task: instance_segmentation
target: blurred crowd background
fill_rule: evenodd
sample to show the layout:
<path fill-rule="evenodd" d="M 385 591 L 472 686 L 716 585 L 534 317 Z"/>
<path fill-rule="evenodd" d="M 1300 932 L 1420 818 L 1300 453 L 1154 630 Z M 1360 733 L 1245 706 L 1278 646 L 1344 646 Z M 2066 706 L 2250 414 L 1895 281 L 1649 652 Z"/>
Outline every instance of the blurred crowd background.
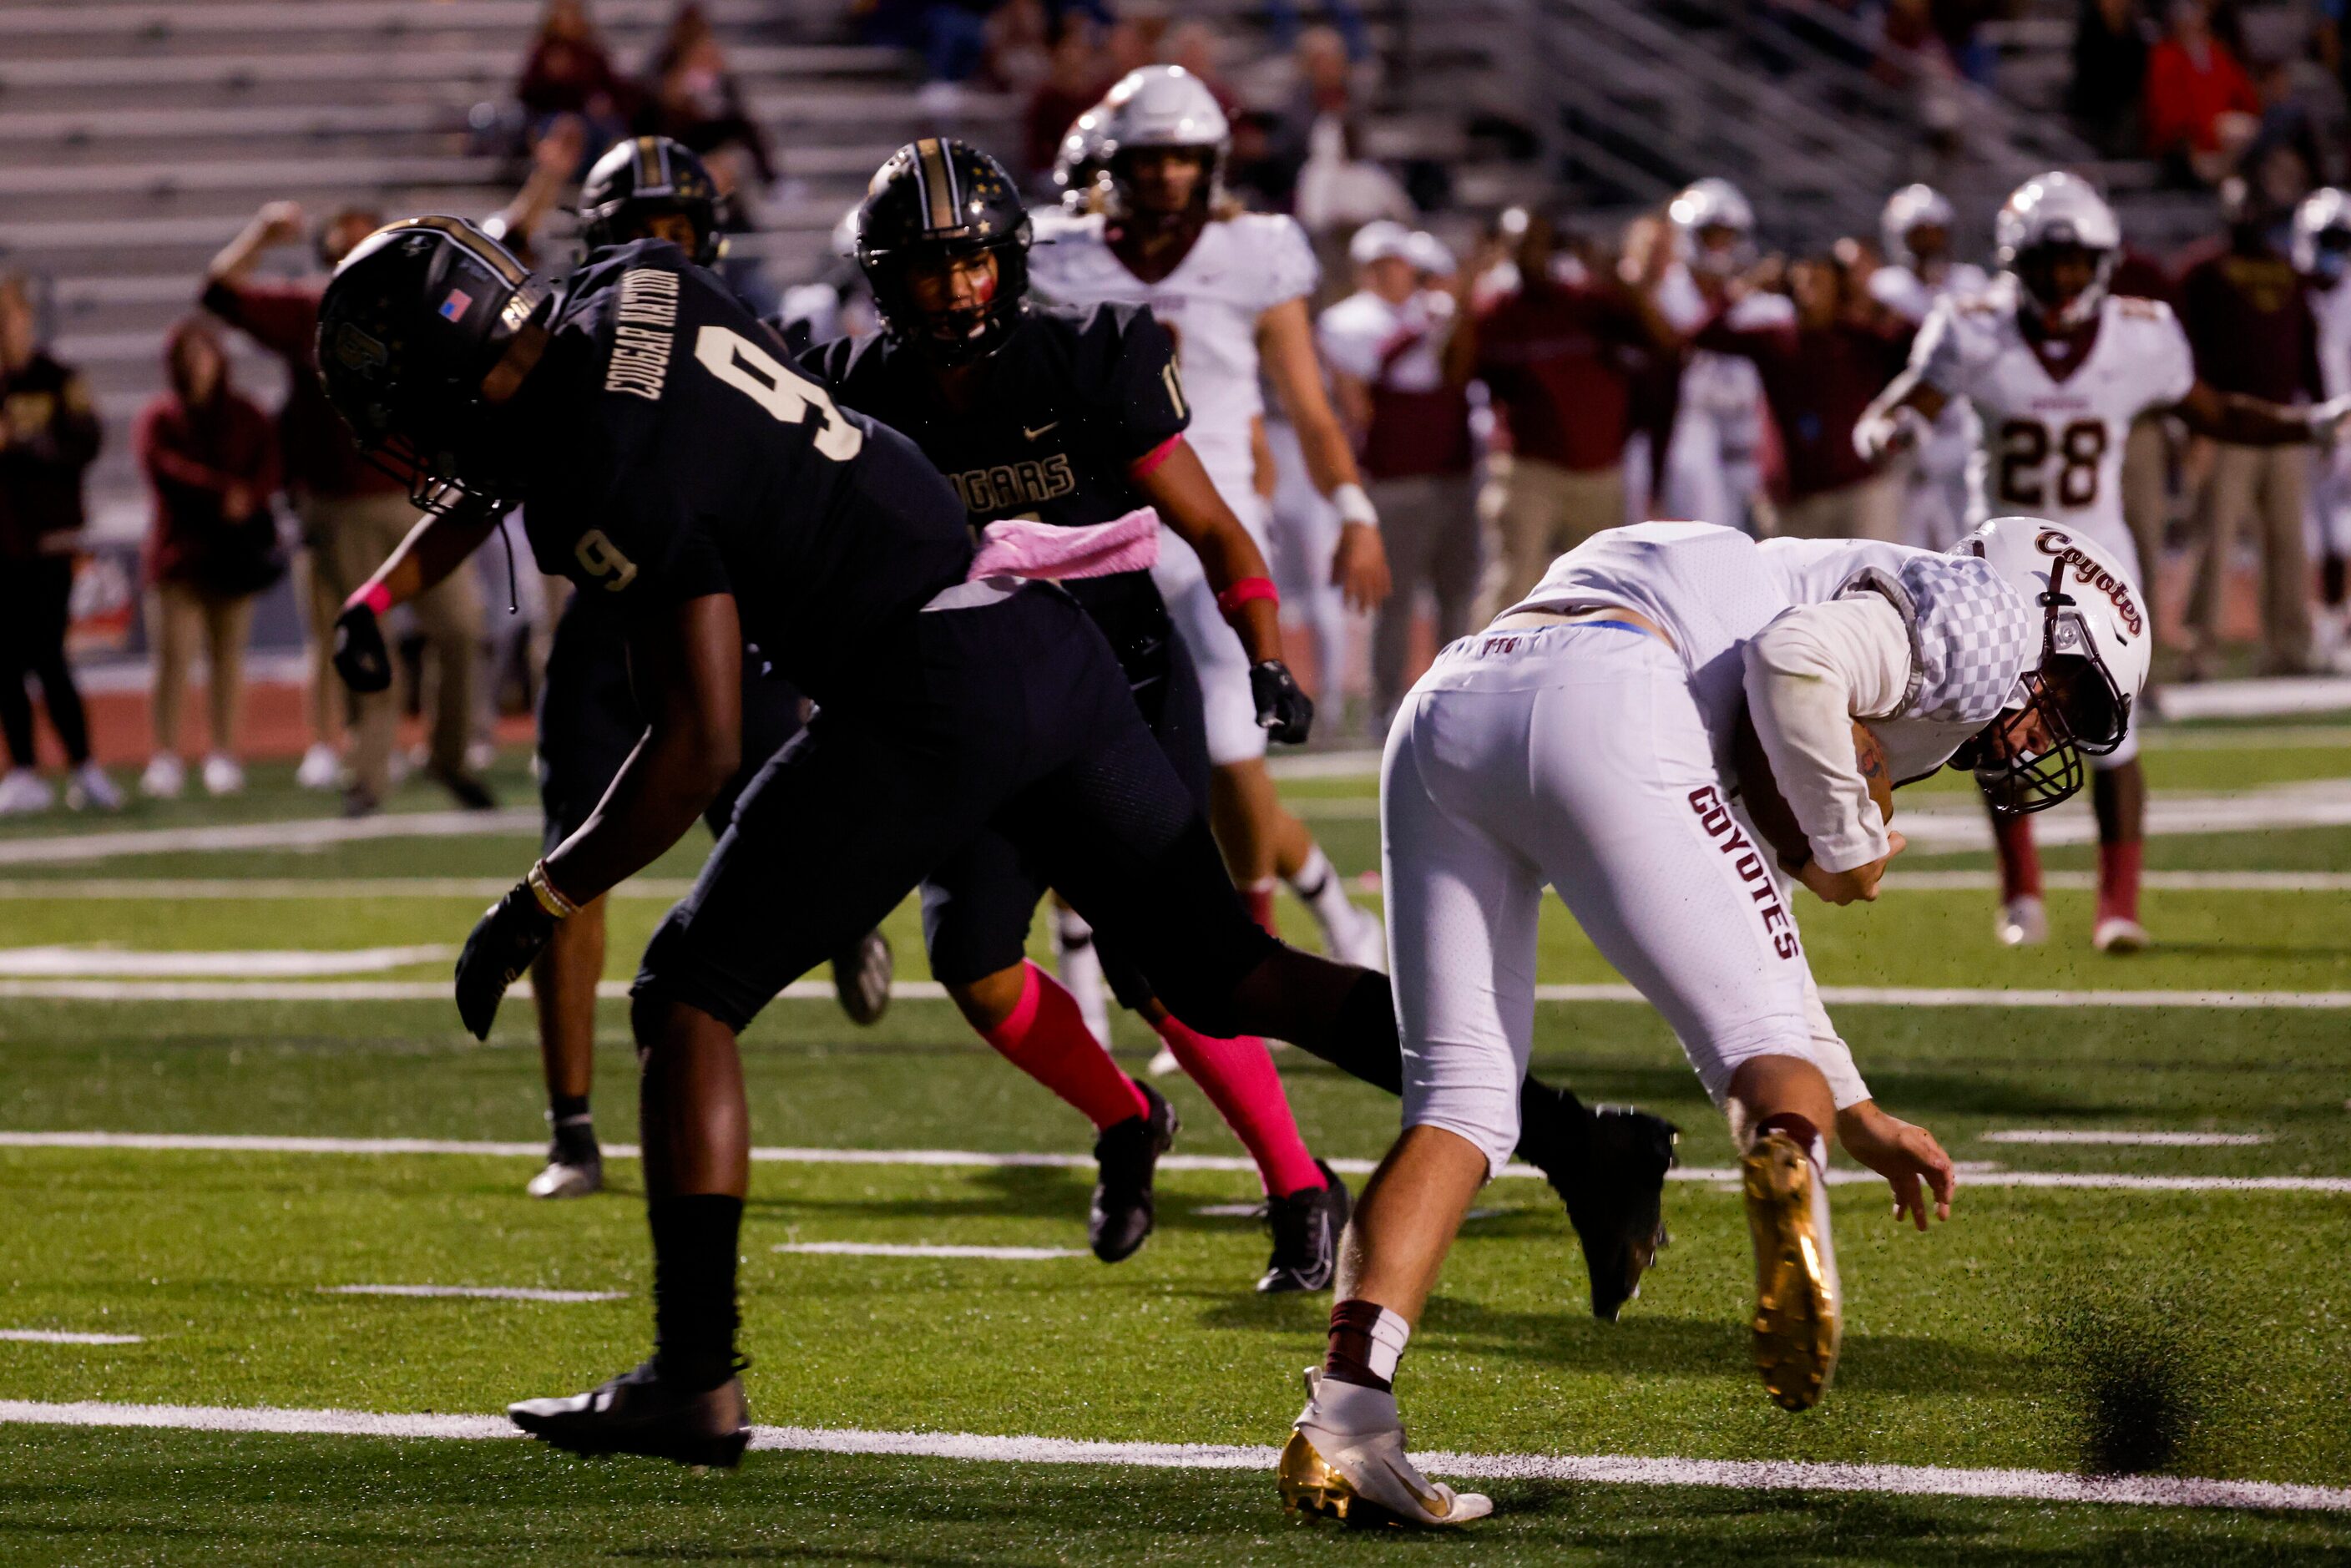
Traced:
<path fill-rule="evenodd" d="M 310 382 L 308 338 L 325 268 L 381 220 L 426 210 L 482 219 L 539 267 L 569 266 L 579 176 L 618 137 L 658 131 L 699 152 L 728 193 L 729 281 L 816 338 L 874 326 L 835 231 L 891 148 L 921 133 L 962 136 L 1023 171 L 1046 205 L 1062 133 L 1127 69 L 1176 62 L 1207 82 L 1234 124 L 1228 187 L 1246 205 L 1295 214 L 1324 263 L 1316 308 L 1332 391 L 1379 486 L 1447 526 L 1411 542 L 1398 599 L 1374 624 L 1351 622 L 1311 559 L 1280 563 L 1303 670 L 1325 700 L 1324 743 L 1361 744 L 1429 649 L 1593 527 L 1649 515 L 1695 515 L 1765 532 L 1899 528 L 1898 475 L 1862 465 L 1844 438 L 1863 402 L 1900 367 L 1915 321 L 1872 275 L 1922 261 L 1880 221 L 1891 193 L 1922 180 L 1950 197 L 1940 259 L 1983 263 L 2000 197 L 2041 168 L 2073 168 L 2110 195 L 2129 244 L 2119 290 L 2172 299 L 2215 386 L 2299 402 L 2351 391 L 2321 346 L 2293 242 L 2296 204 L 2346 173 L 2345 0 L 0 0 L 0 709 L 8 753 L 0 812 L 241 789 L 247 760 L 299 757 L 301 780 L 368 812 L 413 768 L 478 808 L 494 746 L 524 737 L 554 590 L 494 552 L 410 615 L 396 692 L 356 707 L 325 674 L 315 632 L 414 517 L 402 493 L 359 461 Z M 2331 457 L 2297 455 L 2294 493 L 2214 485 L 2215 454 L 2159 425 L 2148 431 L 2135 506 L 2179 679 L 2326 674 L 2341 644 L 2342 553 Z M 1697 352 L 1755 367 L 1709 410 L 1691 355 L 1646 330 L 1649 310 L 1710 332 Z M 1291 515 L 1320 506 L 1275 428 L 1264 482 Z M 1677 475 L 1669 460 L 1695 411 L 1716 420 L 1708 470 Z M 1737 221 L 1698 221 L 1674 199 L 1708 178 L 1734 187 Z"/>

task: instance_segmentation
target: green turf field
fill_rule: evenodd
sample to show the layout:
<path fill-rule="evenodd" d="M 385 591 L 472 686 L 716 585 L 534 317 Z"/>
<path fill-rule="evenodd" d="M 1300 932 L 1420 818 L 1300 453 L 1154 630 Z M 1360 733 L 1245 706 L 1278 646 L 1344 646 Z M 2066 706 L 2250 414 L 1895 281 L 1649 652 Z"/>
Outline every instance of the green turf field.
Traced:
<path fill-rule="evenodd" d="M 528 1006 L 511 1001 L 486 1046 L 464 1037 L 438 987 L 445 956 L 243 980 L 248 960 L 448 946 L 536 849 L 526 814 L 470 835 L 208 847 L 184 831 L 331 813 L 261 768 L 248 797 L 0 827 L 0 1562 L 1320 1563 L 1444 1554 L 1483 1563 L 2311 1563 L 2351 1557 L 2351 1458 L 2342 1375 L 2351 1340 L 2351 828 L 2329 820 L 2152 840 L 2148 895 L 2157 950 L 2121 961 L 2089 952 L 2084 879 L 2058 877 L 2048 948 L 1997 948 L 1980 849 L 1922 853 L 1874 908 L 1800 908 L 1820 980 L 1867 998 L 1832 1005 L 1882 1102 L 1935 1128 L 1967 1171 L 1955 1219 L 1928 1238 L 1895 1230 L 1870 1184 L 1835 1189 L 1849 1325 L 1838 1383 L 1819 1410 L 1792 1417 L 1768 1403 L 1745 1359 L 1747 1250 L 1729 1142 L 1667 1032 L 1640 1006 L 1583 992 L 1540 1007 L 1537 1067 L 1593 1098 L 1648 1103 L 1683 1125 L 1685 1171 L 1667 1197 L 1675 1243 L 1618 1326 L 1589 1320 L 1573 1236 L 1539 1182 L 1493 1185 L 1405 1361 L 1399 1393 L 1418 1448 L 1529 1458 L 1471 1540 L 1419 1541 L 1291 1524 L 1264 1468 L 1173 1468 L 1149 1452 L 956 1447 L 939 1435 L 1262 1447 L 1284 1437 L 1329 1301 L 1251 1293 L 1266 1247 L 1237 1145 L 1187 1082 L 1163 1080 L 1186 1122 L 1178 1154 L 1217 1158 L 1162 1176 L 1160 1231 L 1135 1259 L 875 1257 L 778 1250 L 836 1243 L 1083 1249 L 1087 1129 L 969 1036 L 945 1003 L 910 996 L 865 1032 L 820 998 L 779 1000 L 746 1038 L 757 1144 L 742 1280 L 754 1419 L 795 1429 L 725 1477 L 644 1462 L 579 1463 L 516 1441 L 217 1429 L 293 1411 L 402 1416 L 454 1430 L 517 1397 L 585 1387 L 643 1354 L 649 1268 L 633 1161 L 614 1159 L 608 1196 L 559 1206 L 525 1198 L 541 1105 Z M 2149 773 L 2173 797 L 2351 789 L 2351 727 L 2265 726 L 2158 731 Z M 2147 1493 L 2185 1501 L 2176 1477 L 2334 1489 L 2236 1508 L 2076 1500 L 2061 1479 L 2099 1460 L 2117 1412 L 2179 1430 Z M 1279 1058 L 1309 1140 L 1332 1158 L 1374 1159 L 1395 1130 L 1394 1103 L 1290 1051 Z M 1558 1462 L 1602 1457 L 1860 1464 L 1844 1490 L 1708 1484 L 1687 1463 L 1635 1485 Z M 1359 772 L 1286 786 L 1345 871 L 1376 862 L 1372 781 Z M 609 977 L 623 981 L 668 893 L 699 861 L 697 836 L 615 904 Z M 597 1116 L 608 1143 L 635 1136 L 622 1003 L 605 1011 Z M 1591 988 L 1614 979 L 1564 918 L 1549 921 L 1542 979 Z M 1924 1466 L 2056 1476 L 1987 1498 L 1902 1490 Z M 320 1140 L 313 1147 L 73 1145 L 73 1134 Z M 389 1285 L 566 1291 L 611 1299 L 546 1301 L 344 1293 Z M 78 859 L 27 858 L 62 833 L 180 833 Z M 2220 1142 L 2017 1142 L 2011 1134 L 2227 1134 Z M 59 1406 L 94 1403 L 93 1421 L 177 1420 L 169 1429 L 59 1426 Z M 925 978 L 914 920 L 892 920 L 904 981 Z M 439 1140 L 434 1152 L 370 1152 L 349 1140 Z M 2052 847 L 2053 872 L 2085 871 L 2087 848 Z M 1123 1028 L 1120 1049 L 1139 1072 L 1148 1037 Z M 1905 805 L 1964 810 L 1938 787 Z M 168 954 L 196 975 L 136 973 Z M 42 1343 L 25 1332 L 136 1341 Z"/>

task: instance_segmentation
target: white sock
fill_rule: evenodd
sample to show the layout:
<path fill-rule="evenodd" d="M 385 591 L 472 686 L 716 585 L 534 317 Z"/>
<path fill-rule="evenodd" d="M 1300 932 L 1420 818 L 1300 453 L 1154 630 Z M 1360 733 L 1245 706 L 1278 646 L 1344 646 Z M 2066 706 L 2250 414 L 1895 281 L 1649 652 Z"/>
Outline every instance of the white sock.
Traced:
<path fill-rule="evenodd" d="M 1296 873 L 1286 880 L 1292 890 L 1311 909 L 1325 930 L 1354 913 L 1342 882 L 1320 844 L 1313 846 Z"/>

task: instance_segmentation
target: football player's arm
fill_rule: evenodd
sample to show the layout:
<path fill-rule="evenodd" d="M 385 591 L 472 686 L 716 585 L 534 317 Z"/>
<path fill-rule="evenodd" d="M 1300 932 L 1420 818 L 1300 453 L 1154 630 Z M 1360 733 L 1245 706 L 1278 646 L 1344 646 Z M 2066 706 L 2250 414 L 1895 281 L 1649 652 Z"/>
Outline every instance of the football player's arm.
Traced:
<path fill-rule="evenodd" d="M 462 1021 L 476 1038 L 486 1039 L 504 994 L 545 948 L 557 925 L 651 862 L 685 834 L 739 766 L 741 634 L 736 602 L 729 593 L 705 593 L 643 612 L 631 635 L 632 681 L 651 723 L 589 820 L 486 913 L 473 929 L 457 961 L 454 989 Z"/>
<path fill-rule="evenodd" d="M 1301 297 L 1271 307 L 1259 318 L 1259 353 L 1279 402 L 1297 431 L 1304 463 L 1316 490 L 1335 504 L 1343 521 L 1332 576 L 1352 608 L 1370 610 L 1386 598 L 1392 582 L 1374 509 L 1364 489 L 1348 437 L 1332 411 L 1325 391 L 1305 300 Z"/>
<path fill-rule="evenodd" d="M 1749 715 L 1778 790 L 1802 831 L 1810 856 L 1789 868 L 1821 897 L 1834 904 L 1874 900 L 1887 861 L 1903 847 L 1900 834 L 1891 832 L 1856 764 L 1853 726 L 1857 719 L 1890 716 L 1906 695 L 1911 663 L 1909 632 L 1894 603 L 1876 593 L 1863 593 L 1786 611 L 1745 645 L 1743 680 Z"/>
<path fill-rule="evenodd" d="M 1226 619 L 1243 644 L 1250 667 L 1251 687 L 1260 726 L 1283 744 L 1301 744 L 1309 734 L 1314 706 L 1286 667 L 1279 622 L 1279 606 L 1267 565 L 1256 543 L 1224 500 L 1196 454 L 1179 434 L 1133 468 L 1132 478 L 1165 524 L 1195 551 Z"/>
<path fill-rule="evenodd" d="M 242 277 L 262 252 L 301 238 L 307 224 L 302 207 L 293 201 L 274 201 L 264 204 L 240 232 L 208 264 L 205 274 L 206 286 L 234 282 Z"/>
<path fill-rule="evenodd" d="M 1865 411 L 1854 427 L 1853 441 L 1857 454 L 1872 462 L 1916 439 L 1918 425 L 1934 423 L 1950 402 L 1950 395 L 1925 379 L 1916 362 L 1896 375 Z"/>
<path fill-rule="evenodd" d="M 2199 379 L 2173 409 L 2192 432 L 2226 444 L 2262 446 L 2314 443 L 2332 444 L 2351 412 L 2351 399 L 2341 398 L 2306 407 L 2283 405 L 2240 394 L 2222 392 Z"/>
<path fill-rule="evenodd" d="M 379 622 L 394 607 L 420 596 L 453 573 L 489 536 L 497 525 L 501 510 L 475 497 L 465 497 L 447 513 L 427 513 L 363 584 L 348 598 L 334 625 L 332 662 L 347 685 L 361 695 L 381 691 L 390 685 L 392 669 Z"/>

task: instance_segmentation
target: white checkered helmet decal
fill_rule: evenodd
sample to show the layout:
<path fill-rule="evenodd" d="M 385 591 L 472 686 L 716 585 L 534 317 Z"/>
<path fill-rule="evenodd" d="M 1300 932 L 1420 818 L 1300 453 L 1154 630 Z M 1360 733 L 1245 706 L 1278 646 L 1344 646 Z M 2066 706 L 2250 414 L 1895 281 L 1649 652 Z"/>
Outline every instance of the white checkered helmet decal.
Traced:
<path fill-rule="evenodd" d="M 2047 653 L 2059 656 L 2085 657 L 2103 668 L 2121 698 L 2135 706 L 2146 684 L 2151 664 L 2154 631 L 2133 570 L 2105 544 L 2077 530 L 2032 517 L 2013 516 L 1990 519 L 1961 541 L 1953 553 L 1977 553 L 2036 606 L 2047 596 L 2058 567 L 2064 568 L 2056 591 L 2072 603 L 2043 607 L 2050 623 Z"/>

